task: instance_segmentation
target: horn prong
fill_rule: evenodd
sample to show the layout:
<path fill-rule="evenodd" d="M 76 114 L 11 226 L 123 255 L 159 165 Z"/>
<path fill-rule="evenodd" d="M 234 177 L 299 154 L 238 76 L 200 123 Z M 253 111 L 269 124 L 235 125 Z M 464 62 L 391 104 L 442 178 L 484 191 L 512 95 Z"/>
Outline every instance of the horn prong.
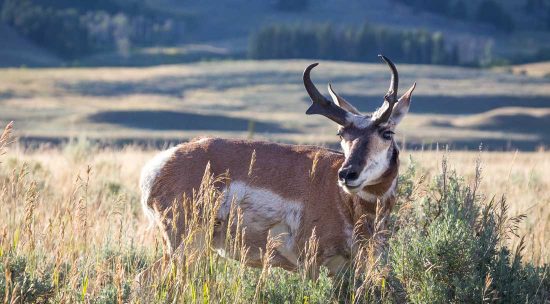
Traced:
<path fill-rule="evenodd" d="M 390 87 L 384 97 L 384 103 L 382 108 L 387 107 L 383 111 L 377 118 L 375 121 L 375 123 L 379 124 L 387 121 L 390 117 L 394 106 L 398 101 L 397 95 L 398 93 L 398 87 L 399 79 L 397 69 L 392 61 L 384 55 L 380 54 L 379 57 L 389 66 L 391 73 Z"/>
<path fill-rule="evenodd" d="M 310 74 L 312 69 L 318 65 L 318 63 L 313 63 L 308 66 L 304 71 L 303 76 L 303 82 L 307 92 L 309 96 L 312 101 L 312 105 L 308 109 L 305 114 L 317 114 L 322 115 L 332 120 L 338 124 L 343 126 L 348 124 L 347 117 L 348 112 L 335 104 L 320 93 L 311 80 Z"/>

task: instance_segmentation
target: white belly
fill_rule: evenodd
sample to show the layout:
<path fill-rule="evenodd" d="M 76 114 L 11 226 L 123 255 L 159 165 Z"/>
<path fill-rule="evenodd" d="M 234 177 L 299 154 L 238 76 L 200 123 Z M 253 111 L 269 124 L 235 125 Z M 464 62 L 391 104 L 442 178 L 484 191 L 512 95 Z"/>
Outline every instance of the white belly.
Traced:
<path fill-rule="evenodd" d="M 268 231 L 277 245 L 275 251 L 295 266 L 299 265 L 298 264 L 299 249 L 296 248 L 295 238 L 300 228 L 302 217 L 302 203 L 298 201 L 288 200 L 268 189 L 248 186 L 245 182 L 236 181 L 231 183 L 229 187 L 225 189 L 224 193 L 225 197 L 219 211 L 219 217 L 222 221 L 228 219 L 232 201 L 242 210 L 243 216 L 243 228 L 245 228 L 245 233 L 250 236 L 265 236 Z M 267 240 L 263 240 L 264 245 Z M 251 249 L 251 254 L 255 251 Z"/>

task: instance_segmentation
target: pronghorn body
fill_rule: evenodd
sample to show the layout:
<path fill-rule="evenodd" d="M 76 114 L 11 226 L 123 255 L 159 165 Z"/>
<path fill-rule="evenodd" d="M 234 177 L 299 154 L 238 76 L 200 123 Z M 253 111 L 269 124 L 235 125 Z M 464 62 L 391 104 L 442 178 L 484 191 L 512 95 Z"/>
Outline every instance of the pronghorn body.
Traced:
<path fill-rule="evenodd" d="M 360 195 L 350 195 L 338 186 L 338 171 L 345 159 L 343 153 L 312 146 L 288 145 L 263 142 L 204 138 L 178 146 L 160 154 L 147 165 L 142 174 L 142 187 L 144 208 L 150 212 L 162 214 L 185 195 L 190 198 L 194 190 L 198 189 L 207 164 L 214 175 L 221 175 L 228 171 L 230 180 L 229 184 L 221 186 L 226 198 L 220 207 L 217 220 L 222 224 L 219 231 L 226 231 L 229 204 L 234 197 L 243 213 L 243 223 L 246 230 L 245 241 L 249 248 L 247 259 L 249 265 L 257 266 L 261 264 L 260 250 L 265 250 L 268 232 L 282 241 L 274 253 L 273 264 L 292 271 L 298 266 L 302 249 L 315 228 L 318 239 L 318 261 L 334 273 L 340 270 L 350 257 L 353 240 L 353 228 L 360 217 L 365 215 L 368 222 L 373 222 L 378 198 L 388 211 L 393 204 L 397 172 L 397 163 L 391 165 L 376 184 L 365 187 Z M 172 253 L 181 241 L 181 228 L 185 224 L 182 217 L 175 223 L 176 229 L 172 226 L 170 212 L 167 217 L 159 221 L 168 250 Z M 397 162 L 398 150 L 393 146 L 391 161 Z M 256 158 L 249 173 L 249 166 L 253 153 Z M 369 233 L 369 227 L 364 227 L 366 237 Z M 221 242 L 212 246 L 222 247 Z"/>
<path fill-rule="evenodd" d="M 331 274 L 338 273 L 352 257 L 355 240 L 370 237 L 375 229 L 375 217 L 381 225 L 394 205 L 399 163 L 399 151 L 393 137 L 395 128 L 408 111 L 415 84 L 399 99 L 397 98 L 398 80 L 397 69 L 390 60 L 382 56 L 392 71 L 391 83 L 382 107 L 371 115 L 364 115 L 329 88 L 333 101 L 329 100 L 320 93 L 310 79 L 310 72 L 317 64 L 310 65 L 304 72 L 303 79 L 305 87 L 313 103 L 305 113 L 323 115 L 338 124 L 343 153 L 313 146 L 287 145 L 263 142 L 206 138 L 183 144 L 161 153 L 145 166 L 141 176 L 142 202 L 145 212 L 154 218 L 162 231 L 167 255 L 175 252 L 182 241 L 186 226 L 183 208 L 189 208 L 181 201 L 185 197 L 190 198 L 200 186 L 207 164 L 214 176 L 228 173 L 227 182 L 219 185 L 223 200 L 216 215 L 217 227 L 211 246 L 223 250 L 223 232 L 232 230 L 228 218 L 231 201 L 236 202 L 243 215 L 244 240 L 248 251 L 246 262 L 253 266 L 261 265 L 261 252 L 265 250 L 269 235 L 279 240 L 271 263 L 292 271 L 300 266 L 305 245 L 314 230 L 317 241 L 316 264 L 327 266 Z"/>

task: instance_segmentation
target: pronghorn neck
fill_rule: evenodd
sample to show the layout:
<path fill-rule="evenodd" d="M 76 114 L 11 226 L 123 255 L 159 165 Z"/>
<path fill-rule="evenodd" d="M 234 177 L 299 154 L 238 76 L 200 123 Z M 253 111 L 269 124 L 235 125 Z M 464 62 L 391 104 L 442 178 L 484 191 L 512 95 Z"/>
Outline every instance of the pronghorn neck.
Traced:
<path fill-rule="evenodd" d="M 368 218 L 374 219 L 377 213 L 377 204 L 379 209 L 378 212 L 385 216 L 391 211 L 395 203 L 396 197 L 398 171 L 396 166 L 395 168 L 389 169 L 383 176 L 379 183 L 365 187 L 360 191 L 354 194 L 350 194 L 341 189 L 341 194 L 347 198 L 343 200 L 347 205 L 347 208 L 354 223 L 357 224 L 365 215 Z"/>

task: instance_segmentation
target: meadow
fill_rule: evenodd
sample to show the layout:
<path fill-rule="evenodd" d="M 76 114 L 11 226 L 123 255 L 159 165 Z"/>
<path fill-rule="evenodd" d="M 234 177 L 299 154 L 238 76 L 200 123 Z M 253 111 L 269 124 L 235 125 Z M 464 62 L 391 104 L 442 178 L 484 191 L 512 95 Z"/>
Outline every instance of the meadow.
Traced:
<path fill-rule="evenodd" d="M 550 8 L 550 0 L 381 0 L 377 1 L 241 0 L 110 0 L 88 1 L 52 0 L 0 0 L 0 213 L 0 303 L 476 303 L 550 303 L 550 60 Z M 248 252 L 243 240 L 241 211 L 233 205 L 228 220 L 237 226 L 234 235 L 225 238 L 227 260 L 209 248 L 221 197 L 214 185 L 220 179 L 205 172 L 200 189 L 196 191 L 180 251 L 172 258 L 162 260 L 162 242 L 157 228 L 142 214 L 138 184 L 141 167 L 158 151 L 199 136 L 251 139 L 339 148 L 335 125 L 324 117 L 304 115 L 310 102 L 302 83 L 302 70 L 315 60 L 323 58 L 311 77 L 323 94 L 328 84 L 365 114 L 378 108 L 388 87 L 389 71 L 376 57 L 381 52 L 398 63 L 401 93 L 416 82 L 410 113 L 397 130 L 396 139 L 401 148 L 398 199 L 385 230 L 376 228 L 371 238 L 356 240 L 350 266 L 333 278 L 323 267 L 317 278 L 315 234 L 299 257 L 302 263 L 295 274 L 269 266 L 279 239 L 269 237 L 260 269 L 242 266 Z M 136 284 L 135 276 L 161 263 L 160 271 Z"/>
<path fill-rule="evenodd" d="M 301 82 L 301 71 L 311 62 L 304 60 L 276 61 L 226 61 L 140 68 L 108 68 L 2 69 L 0 76 L 0 124 L 16 121 L 11 135 L 0 139 L 0 298 L 6 303 L 398 303 L 498 302 L 503 303 L 546 303 L 550 297 L 550 247 L 550 155 L 547 151 L 550 95 L 547 65 L 539 64 L 485 70 L 465 68 L 399 64 L 401 90 L 417 81 L 410 113 L 395 134 L 401 145 L 400 198 L 387 231 L 388 246 L 380 246 L 374 238 L 360 245 L 350 271 L 331 279 L 324 270 L 316 281 L 309 279 L 315 245 L 314 237 L 304 255 L 304 266 L 296 274 L 269 267 L 270 247 L 266 248 L 263 269 L 253 269 L 223 258 L 207 248 L 185 249 L 185 259 L 168 260 L 164 271 L 142 287 L 134 285 L 134 277 L 162 256 L 161 236 L 142 214 L 138 181 L 141 167 L 159 150 L 201 135 L 246 138 L 336 147 L 335 127 L 323 118 L 303 115 L 309 103 Z M 379 106 L 388 83 L 389 74 L 385 65 L 323 61 L 311 75 L 320 88 L 330 80 L 337 91 L 366 113 Z M 208 238 L 214 224 L 208 212 L 214 212 L 218 197 L 211 184 L 215 177 L 204 178 L 202 197 L 195 205 L 215 206 L 199 210 L 185 241 L 193 242 L 200 232 Z M 230 255 L 246 258 L 246 249 L 238 236 L 226 240 Z"/>
<path fill-rule="evenodd" d="M 321 117 L 305 116 L 309 101 L 302 84 L 301 76 L 303 69 L 312 62 L 304 60 L 275 60 L 271 61 L 237 61 L 203 62 L 189 64 L 140 68 L 111 68 L 3 69 L 0 75 L 0 122 L 5 124 L 11 120 L 18 121 L 17 135 L 24 142 L 55 142 L 81 137 L 113 143 L 137 142 L 163 144 L 168 141 L 175 142 L 203 135 L 231 137 L 249 137 L 295 143 L 335 145 L 337 140 L 333 125 Z M 550 139 L 547 130 L 550 123 L 550 81 L 546 67 L 519 66 L 508 69 L 487 70 L 438 66 L 398 64 L 402 92 L 416 81 L 418 85 L 413 97 L 411 113 L 399 128 L 398 140 L 411 147 L 434 147 L 437 143 L 450 145 L 454 150 L 477 149 L 482 141 L 486 150 L 534 150 L 549 145 Z M 326 84 L 330 81 L 337 92 L 365 112 L 372 112 L 380 105 L 389 80 L 389 73 L 385 65 L 327 61 L 323 61 L 312 73 L 312 79 L 326 95 Z"/>
<path fill-rule="evenodd" d="M 56 148 L 29 149 L 19 144 L 6 145 L 10 140 L 5 136 L 1 139 L 0 178 L 0 294 L 5 303 L 178 303 L 390 303 L 407 301 L 417 303 L 477 302 L 482 303 L 546 303 L 550 297 L 549 262 L 550 222 L 550 173 L 550 152 L 448 152 L 441 150 L 401 151 L 400 202 L 393 215 L 388 247 L 377 256 L 372 249 L 376 244 L 368 242 L 359 250 L 352 269 L 340 278 L 329 278 L 324 270 L 317 281 L 308 279 L 308 265 L 296 273 L 268 267 L 270 251 L 266 249 L 263 269 L 253 269 L 220 257 L 207 248 L 186 250 L 187 259 L 170 261 L 165 274 L 154 278 L 143 288 L 136 288 L 133 282 L 135 276 L 161 256 L 160 233 L 142 215 L 139 200 L 138 179 L 141 166 L 158 151 L 130 145 L 122 148 L 104 148 L 82 139 Z M 213 221 L 201 222 L 199 215 L 186 241 L 192 242 L 196 231 L 203 229 L 212 232 Z M 203 190 L 211 202 L 217 201 L 210 180 L 205 177 Z M 226 240 L 233 253 L 247 252 L 237 238 Z M 432 212 L 436 207 L 441 211 L 439 217 Z"/>

